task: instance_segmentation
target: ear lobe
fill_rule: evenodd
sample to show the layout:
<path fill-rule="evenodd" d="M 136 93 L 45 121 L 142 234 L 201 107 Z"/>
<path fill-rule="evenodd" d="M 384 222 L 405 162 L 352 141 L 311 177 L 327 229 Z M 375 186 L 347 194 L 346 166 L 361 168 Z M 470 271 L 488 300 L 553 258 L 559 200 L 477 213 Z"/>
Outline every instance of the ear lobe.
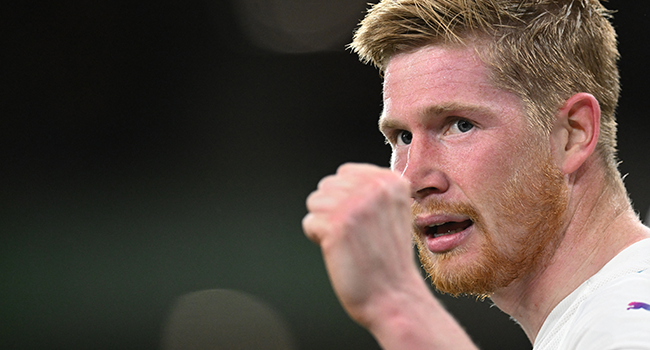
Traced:
<path fill-rule="evenodd" d="M 588 158 L 595 150 L 599 138 L 600 122 L 600 117 L 601 113 L 599 104 L 593 95 L 586 93 L 578 93 L 569 98 L 559 110 L 557 119 L 552 134 L 553 147 L 557 162 L 564 174 L 569 174 L 577 171 Z"/>

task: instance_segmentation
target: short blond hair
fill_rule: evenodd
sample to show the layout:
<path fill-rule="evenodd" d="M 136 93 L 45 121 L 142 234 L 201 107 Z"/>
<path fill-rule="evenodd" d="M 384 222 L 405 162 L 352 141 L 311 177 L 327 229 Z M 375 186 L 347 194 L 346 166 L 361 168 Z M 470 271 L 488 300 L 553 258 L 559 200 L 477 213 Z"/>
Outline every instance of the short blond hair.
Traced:
<path fill-rule="evenodd" d="M 533 125 L 549 133 L 558 108 L 575 93 L 586 92 L 595 96 L 601 107 L 601 128 L 597 151 L 605 162 L 609 175 L 618 175 L 616 155 L 616 124 L 615 115 L 620 89 L 617 62 L 619 58 L 615 31 L 610 23 L 611 13 L 597 0 L 384 0 L 371 7 L 355 33 L 351 47 L 364 63 L 372 63 L 383 72 L 390 58 L 397 53 L 411 51 L 428 45 L 443 44 L 464 44 L 469 40 L 481 42 L 481 56 L 489 67 L 495 84 L 518 95 L 524 103 Z"/>

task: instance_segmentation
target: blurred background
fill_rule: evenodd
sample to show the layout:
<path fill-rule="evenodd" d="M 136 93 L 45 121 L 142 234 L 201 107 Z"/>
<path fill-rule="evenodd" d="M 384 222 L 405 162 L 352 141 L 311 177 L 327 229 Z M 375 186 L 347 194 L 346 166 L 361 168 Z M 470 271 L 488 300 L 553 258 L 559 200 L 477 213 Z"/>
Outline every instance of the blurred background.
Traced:
<path fill-rule="evenodd" d="M 389 151 L 375 125 L 381 108 L 381 81 L 376 69 L 363 65 L 344 48 L 366 7 L 366 0 L 188 0 L 180 1 L 13 1 L 0 12 L 1 33 L 0 177 L 0 349 L 159 349 L 162 330 L 175 299 L 189 292 L 225 287 L 254 295 L 273 306 L 286 321 L 300 349 L 379 349 L 372 336 L 347 318 L 330 287 L 318 247 L 303 237 L 300 222 L 305 212 L 304 201 L 319 179 L 349 161 L 388 165 Z M 645 215 L 650 205 L 648 150 L 650 145 L 645 88 L 650 77 L 647 20 L 650 2 L 611 0 L 606 6 L 618 10 L 614 22 L 619 33 L 623 92 L 618 113 L 621 168 L 637 211 Z M 526 337 L 510 319 L 487 302 L 441 297 L 483 349 L 531 349 Z"/>

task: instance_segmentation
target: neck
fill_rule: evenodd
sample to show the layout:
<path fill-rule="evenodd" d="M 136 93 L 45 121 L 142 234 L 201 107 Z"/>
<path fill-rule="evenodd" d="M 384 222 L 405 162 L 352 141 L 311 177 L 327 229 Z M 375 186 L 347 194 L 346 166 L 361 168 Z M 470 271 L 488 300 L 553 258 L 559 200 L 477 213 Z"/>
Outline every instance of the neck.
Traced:
<path fill-rule="evenodd" d="M 564 235 L 560 244 L 548 262 L 534 271 L 493 294 L 492 299 L 499 308 L 517 320 L 533 344 L 545 319 L 557 304 L 598 271 L 614 257 L 628 246 L 640 240 L 650 237 L 650 230 L 642 224 L 634 212 L 628 200 L 622 182 L 614 186 L 606 181 L 601 173 L 585 178 L 589 172 L 585 172 L 580 179 L 574 179 L 570 185 L 571 194 L 566 225 L 564 229 Z"/>

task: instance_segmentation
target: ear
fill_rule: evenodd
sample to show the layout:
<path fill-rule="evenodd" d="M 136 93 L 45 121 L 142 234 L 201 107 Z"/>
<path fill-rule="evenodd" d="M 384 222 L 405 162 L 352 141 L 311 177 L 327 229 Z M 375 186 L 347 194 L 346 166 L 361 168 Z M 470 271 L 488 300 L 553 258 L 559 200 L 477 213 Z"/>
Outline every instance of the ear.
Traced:
<path fill-rule="evenodd" d="M 586 93 L 578 93 L 569 98 L 559 110 L 557 117 L 551 136 L 551 142 L 554 156 L 558 165 L 564 174 L 570 174 L 579 169 L 582 165 L 595 150 L 599 137 L 601 109 L 598 102 L 593 95 Z"/>

